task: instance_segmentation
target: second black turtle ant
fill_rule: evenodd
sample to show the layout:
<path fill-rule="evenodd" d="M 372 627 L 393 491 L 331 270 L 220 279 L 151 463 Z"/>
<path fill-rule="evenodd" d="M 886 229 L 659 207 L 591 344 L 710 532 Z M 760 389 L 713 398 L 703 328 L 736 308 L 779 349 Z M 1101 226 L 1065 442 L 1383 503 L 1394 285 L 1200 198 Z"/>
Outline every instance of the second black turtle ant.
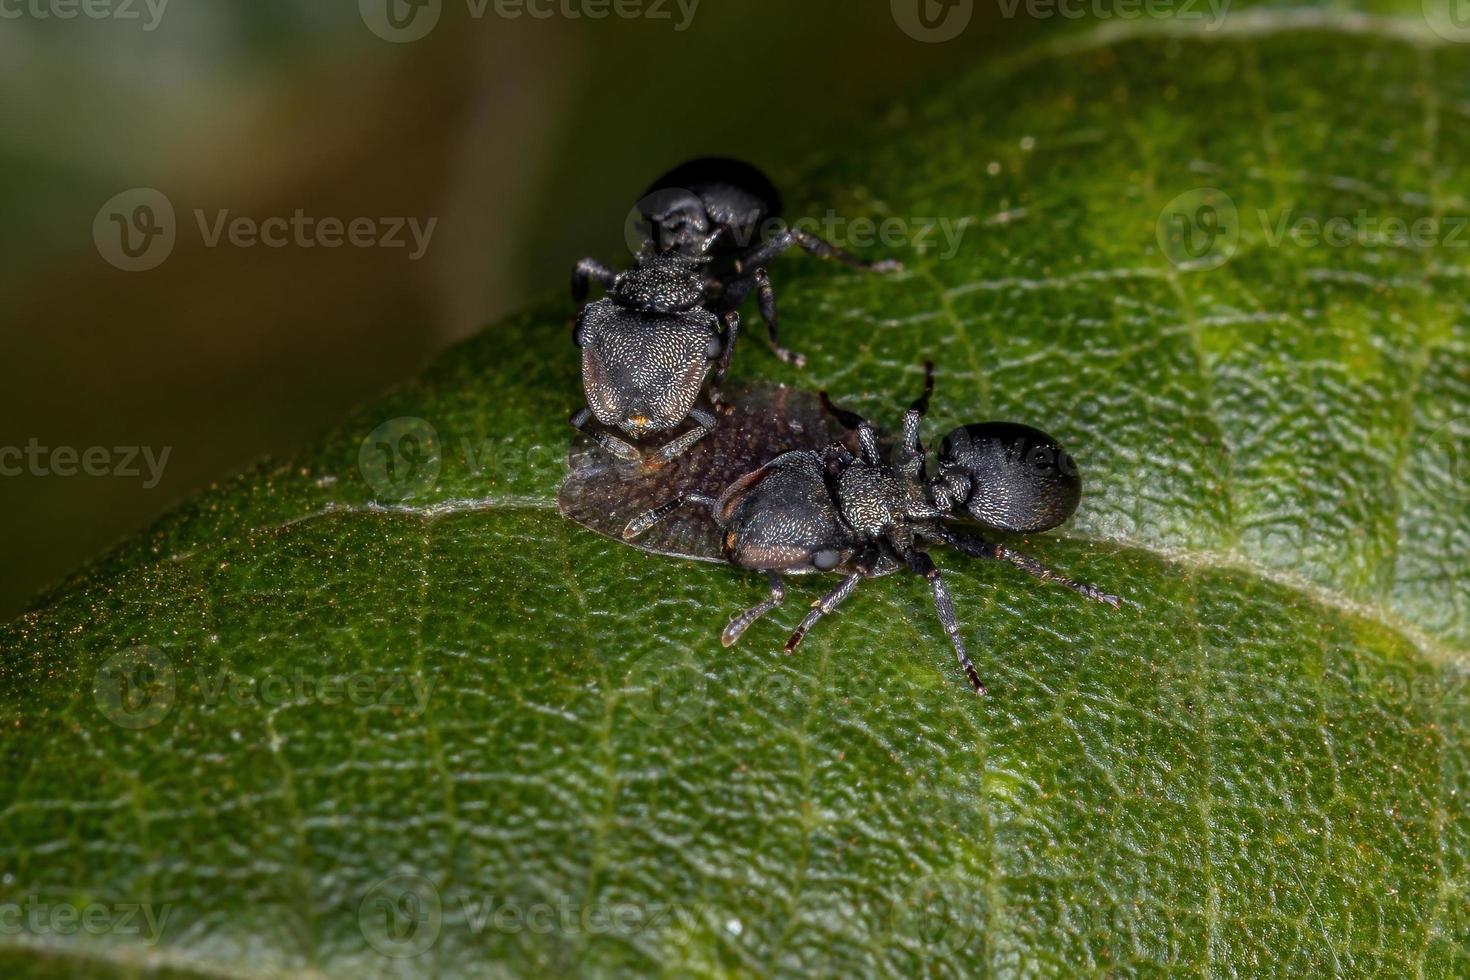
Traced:
<path fill-rule="evenodd" d="M 569 420 L 619 458 L 634 463 L 645 459 L 642 450 L 626 440 L 592 427 L 593 420 L 637 439 L 671 431 L 691 417 L 697 426 L 659 448 L 654 461 L 671 460 L 709 433 L 717 423 L 714 413 L 695 406 L 713 365 L 712 408 L 723 409 L 717 386 L 728 366 L 740 330 L 738 307 L 754 288 L 773 352 L 784 361 L 802 366 L 804 358 L 780 345 L 775 294 L 764 265 L 793 245 L 868 271 L 890 271 L 901 267 L 894 261 L 867 263 L 809 233 L 785 227 L 767 235 L 780 210 L 779 194 L 766 176 L 749 164 L 724 158 L 702 158 L 682 165 L 660 178 L 640 202 L 640 244 L 635 267 L 618 272 L 588 257 L 576 263 L 572 276 L 572 297 L 585 302 L 592 281 L 607 289 L 607 297 L 586 305 L 575 320 L 574 340 L 583 353 L 582 373 L 587 405 Z"/>
<path fill-rule="evenodd" d="M 955 429 L 942 441 L 933 478 L 926 475 L 927 456 L 919 437 L 933 384 L 932 365 L 926 365 L 926 389 L 904 416 L 901 437 L 885 463 L 874 427 L 865 419 L 822 400 L 843 425 L 856 431 L 858 454 L 838 442 L 823 452 L 795 451 L 785 453 L 733 483 L 716 499 L 691 495 L 676 499 L 629 521 L 623 537 L 633 540 L 675 509 L 686 504 L 706 506 L 722 530 L 725 560 L 739 567 L 766 571 L 771 583 L 771 597 L 736 617 L 724 630 L 721 641 L 727 646 L 784 599 L 782 575 L 833 572 L 845 574 L 842 582 L 815 603 L 785 645 L 791 653 L 815 622 L 843 602 L 862 580 L 903 568 L 928 580 L 939 619 L 954 648 L 959 663 L 976 694 L 988 691 L 971 662 L 942 573 L 921 545 L 924 540 L 946 544 L 967 555 L 1005 561 L 1039 579 L 1072 589 L 1085 597 L 1118 608 L 1120 598 L 1059 574 L 1027 556 L 951 525 L 964 518 L 999 531 L 1027 533 L 1056 528 L 1070 517 L 1080 501 L 1081 483 L 1074 462 L 1055 440 L 1030 426 L 1005 422 L 971 424 Z"/>

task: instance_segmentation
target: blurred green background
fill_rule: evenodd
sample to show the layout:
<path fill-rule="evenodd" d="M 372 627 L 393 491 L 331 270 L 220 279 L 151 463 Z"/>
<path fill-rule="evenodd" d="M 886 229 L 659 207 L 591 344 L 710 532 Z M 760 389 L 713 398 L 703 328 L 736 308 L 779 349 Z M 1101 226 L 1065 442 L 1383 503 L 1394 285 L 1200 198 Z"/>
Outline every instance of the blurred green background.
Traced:
<path fill-rule="evenodd" d="M 790 175 L 864 114 L 886 111 L 887 97 L 942 75 L 1007 37 L 1037 28 L 978 3 L 968 29 L 948 43 L 920 43 L 901 30 L 888 3 L 841 0 L 701 0 L 686 23 L 676 0 L 659 4 L 669 18 L 506 17 L 466 0 L 445 0 L 438 25 L 422 40 L 395 44 L 374 33 L 358 0 L 172 0 L 155 16 L 160 0 L 100 0 L 122 16 L 60 18 L 68 0 L 5 0 L 0 32 L 1 125 L 0 362 L 6 366 L 0 447 L 106 447 L 115 470 L 123 463 L 114 446 L 169 450 L 161 481 L 152 488 L 141 460 L 138 475 L 38 475 L 30 465 L 0 479 L 0 616 L 16 613 L 39 591 L 206 484 L 318 434 L 350 407 L 414 372 L 432 353 L 539 294 L 563 289 L 571 262 L 588 253 L 621 264 L 624 215 L 649 179 L 689 155 L 718 152 L 751 157 L 780 177 Z M 208 245 L 195 216 L 220 217 L 405 218 L 438 219 L 425 254 L 415 262 L 405 248 Z M 177 242 L 166 260 L 149 271 L 121 271 L 94 245 L 93 224 L 105 202 L 138 186 L 164 193 L 177 212 Z M 582 11 L 582 0 L 555 0 L 558 10 Z"/>

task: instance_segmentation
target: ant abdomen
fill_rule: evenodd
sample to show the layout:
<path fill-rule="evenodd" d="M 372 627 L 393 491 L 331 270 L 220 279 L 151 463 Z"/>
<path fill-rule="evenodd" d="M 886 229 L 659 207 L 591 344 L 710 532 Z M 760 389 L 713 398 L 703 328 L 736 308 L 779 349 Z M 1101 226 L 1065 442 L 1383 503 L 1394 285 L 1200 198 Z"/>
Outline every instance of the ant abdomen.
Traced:
<path fill-rule="evenodd" d="M 1027 425 L 1010 422 L 990 422 L 967 425 L 953 430 L 942 442 L 938 458 L 942 475 L 968 481 L 968 493 L 959 505 L 974 519 L 993 529 L 1021 533 L 1040 532 L 1059 526 L 1073 514 L 1081 498 L 1081 481 L 1074 460 L 1051 436 Z"/>

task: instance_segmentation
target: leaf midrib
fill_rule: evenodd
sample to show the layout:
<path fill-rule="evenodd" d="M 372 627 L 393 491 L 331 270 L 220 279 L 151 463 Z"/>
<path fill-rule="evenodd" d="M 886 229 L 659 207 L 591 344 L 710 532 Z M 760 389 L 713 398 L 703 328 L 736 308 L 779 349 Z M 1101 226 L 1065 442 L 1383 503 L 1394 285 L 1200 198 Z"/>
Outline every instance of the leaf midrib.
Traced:
<path fill-rule="evenodd" d="M 1249 575 L 1257 581 L 1287 590 L 1319 606 L 1366 621 L 1393 633 L 1415 648 L 1427 663 L 1470 672 L 1470 650 L 1459 648 L 1421 629 L 1381 603 L 1357 599 L 1291 571 L 1262 565 L 1236 550 L 1170 548 L 1128 537 L 1101 538 L 1074 534 L 1048 534 L 1048 539 L 1100 550 L 1125 550 L 1182 568 Z M 254 527 L 240 537 L 279 532 L 328 518 L 371 517 L 435 522 L 441 519 L 478 513 L 559 512 L 553 498 L 513 495 L 478 498 L 453 498 L 425 506 L 366 504 L 334 504 L 278 523 Z M 234 538 L 211 542 L 161 558 L 141 567 L 150 568 L 166 563 L 186 561 L 234 545 Z"/>

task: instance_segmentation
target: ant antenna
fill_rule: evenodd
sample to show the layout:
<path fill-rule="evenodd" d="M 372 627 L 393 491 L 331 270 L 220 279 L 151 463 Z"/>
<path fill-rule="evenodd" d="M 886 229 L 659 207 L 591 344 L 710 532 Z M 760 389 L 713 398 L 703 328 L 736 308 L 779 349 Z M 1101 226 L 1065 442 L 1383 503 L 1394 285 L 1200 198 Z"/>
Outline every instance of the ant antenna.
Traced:
<path fill-rule="evenodd" d="M 916 411 L 923 415 L 928 414 L 929 400 L 934 388 L 934 363 L 927 360 L 924 364 L 925 372 L 925 380 L 923 392 L 911 405 L 911 410 Z"/>
<path fill-rule="evenodd" d="M 832 403 L 825 389 L 819 393 L 823 408 L 834 416 L 846 429 L 855 430 L 862 426 L 864 420 L 860 415 L 841 408 Z"/>

